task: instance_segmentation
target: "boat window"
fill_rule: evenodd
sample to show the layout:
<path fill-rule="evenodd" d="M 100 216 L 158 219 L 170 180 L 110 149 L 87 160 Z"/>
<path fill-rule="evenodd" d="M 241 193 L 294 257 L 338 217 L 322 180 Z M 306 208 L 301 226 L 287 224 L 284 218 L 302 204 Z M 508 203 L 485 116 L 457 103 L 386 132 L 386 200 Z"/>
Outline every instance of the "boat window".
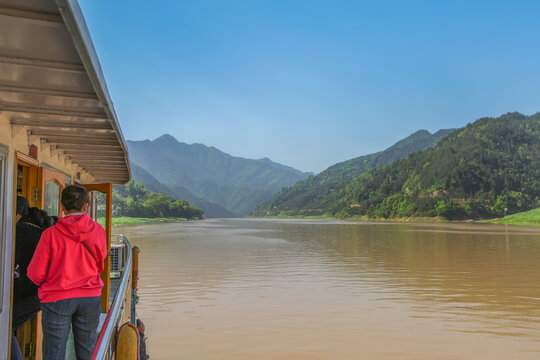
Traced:
<path fill-rule="evenodd" d="M 2 312 L 4 299 L 3 300 L 4 288 L 4 275 L 5 267 L 4 269 L 5 259 L 6 254 L 5 247 L 7 242 L 6 225 L 6 215 L 5 211 L 6 195 L 6 182 L 7 178 L 6 169 L 6 154 L 4 150 L 0 147 L 0 258 L 2 262 L 2 265 L 0 265 L 0 313 Z"/>
<path fill-rule="evenodd" d="M 59 216 L 59 208 L 60 190 L 60 186 L 53 179 L 45 184 L 45 189 L 44 210 L 51 216 Z"/>

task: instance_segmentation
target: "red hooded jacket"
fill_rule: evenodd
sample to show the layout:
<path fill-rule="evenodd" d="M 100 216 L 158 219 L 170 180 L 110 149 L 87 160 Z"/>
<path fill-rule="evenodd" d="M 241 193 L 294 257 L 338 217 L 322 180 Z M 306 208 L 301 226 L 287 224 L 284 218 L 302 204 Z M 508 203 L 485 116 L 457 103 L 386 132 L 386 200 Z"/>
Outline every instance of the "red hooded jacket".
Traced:
<path fill-rule="evenodd" d="M 100 296 L 103 285 L 100 275 L 104 268 L 104 260 L 107 255 L 107 245 L 105 231 L 102 226 L 95 222 L 86 213 L 81 215 L 72 215 L 61 218 L 58 223 L 43 232 L 27 271 L 27 277 L 39 286 L 38 293 L 41 302 L 51 302 L 71 298 Z M 82 242 L 88 247 L 92 254 L 86 249 Z"/>

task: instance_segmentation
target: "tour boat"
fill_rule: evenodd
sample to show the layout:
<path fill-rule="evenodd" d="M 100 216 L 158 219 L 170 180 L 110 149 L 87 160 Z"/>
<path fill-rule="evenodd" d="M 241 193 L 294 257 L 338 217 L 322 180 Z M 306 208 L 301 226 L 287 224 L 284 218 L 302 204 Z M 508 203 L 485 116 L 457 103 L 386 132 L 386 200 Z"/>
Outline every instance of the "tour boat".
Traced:
<path fill-rule="evenodd" d="M 0 360 L 9 360 L 11 343 L 12 291 L 14 282 L 15 222 L 16 195 L 22 195 L 34 206 L 44 209 L 51 215 L 62 216 L 59 202 L 62 189 L 68 184 L 79 184 L 91 190 L 91 204 L 89 213 L 93 218 L 103 217 L 112 256 L 108 257 L 102 277 L 105 284 L 102 293 L 102 316 L 97 344 L 93 356 L 94 360 L 115 358 L 118 331 L 125 323 L 134 323 L 136 317 L 137 251 L 124 236 L 111 234 L 111 206 L 112 186 L 126 183 L 131 177 L 126 144 L 82 12 L 76 0 L 0 0 L 0 274 Z M 39 314 L 16 331 L 25 359 L 41 359 L 41 323 Z"/>

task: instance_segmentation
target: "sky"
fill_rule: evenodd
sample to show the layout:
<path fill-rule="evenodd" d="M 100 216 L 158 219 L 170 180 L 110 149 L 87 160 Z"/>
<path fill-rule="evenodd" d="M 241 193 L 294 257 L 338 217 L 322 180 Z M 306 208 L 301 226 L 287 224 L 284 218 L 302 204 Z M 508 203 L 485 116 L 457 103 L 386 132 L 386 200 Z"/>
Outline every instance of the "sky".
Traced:
<path fill-rule="evenodd" d="M 167 132 L 185 144 L 200 143 L 217 148 L 234 156 L 256 159 L 265 157 L 300 170 L 317 173 L 338 162 L 385 149 L 397 141 L 421 129 L 433 132 L 445 128 L 459 128 L 479 118 L 517 111 L 529 115 L 540 111 L 540 1 L 501 1 L 437 1 L 256 0 L 139 1 L 129 0 L 79 0 L 103 70 L 124 135 L 127 140 L 154 139 Z"/>

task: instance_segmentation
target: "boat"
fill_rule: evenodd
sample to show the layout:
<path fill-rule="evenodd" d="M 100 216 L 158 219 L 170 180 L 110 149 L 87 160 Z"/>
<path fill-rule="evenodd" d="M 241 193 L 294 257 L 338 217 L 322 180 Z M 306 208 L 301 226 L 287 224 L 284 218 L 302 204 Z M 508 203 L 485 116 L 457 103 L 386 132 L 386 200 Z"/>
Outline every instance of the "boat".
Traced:
<path fill-rule="evenodd" d="M 0 0 L 0 279 L 0 360 L 9 360 L 12 330 L 11 323 L 13 300 L 15 237 L 15 213 L 16 195 L 23 195 L 31 205 L 44 209 L 51 215 L 61 216 L 60 195 L 63 188 L 70 184 L 78 184 L 91 190 L 91 204 L 89 213 L 94 219 L 103 218 L 109 248 L 113 253 L 107 259 L 102 278 L 105 284 L 101 297 L 102 318 L 93 359 L 115 359 L 117 330 L 125 323 L 134 323 L 136 319 L 137 260 L 138 252 L 124 236 L 111 234 L 112 198 L 112 186 L 124 184 L 131 178 L 127 148 L 96 52 L 81 10 L 76 0 Z M 16 331 L 25 359 L 41 359 L 41 324 L 39 314 Z"/>

